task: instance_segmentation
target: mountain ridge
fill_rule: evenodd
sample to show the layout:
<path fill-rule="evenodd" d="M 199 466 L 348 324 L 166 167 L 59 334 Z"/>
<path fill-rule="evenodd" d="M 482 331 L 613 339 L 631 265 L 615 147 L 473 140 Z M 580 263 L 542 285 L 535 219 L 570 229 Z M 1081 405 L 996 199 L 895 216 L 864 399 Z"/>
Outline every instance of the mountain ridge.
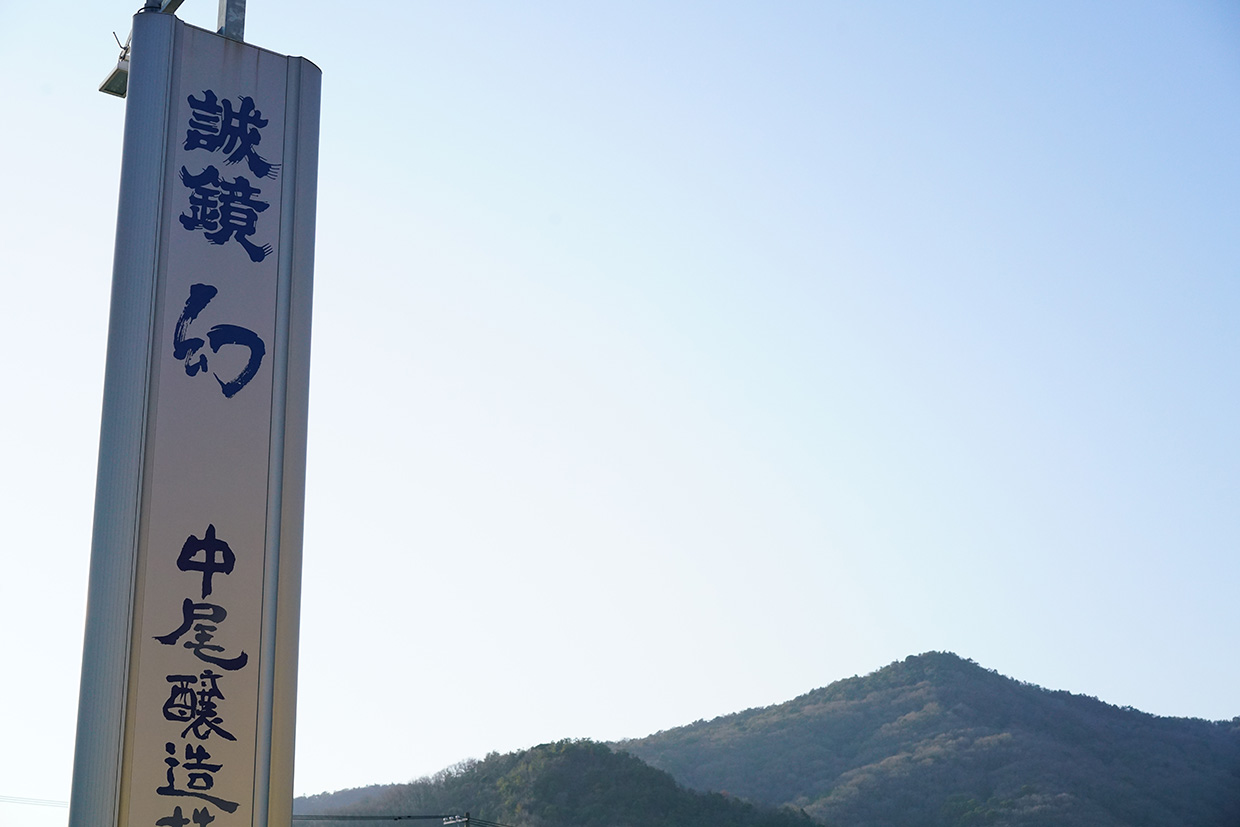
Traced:
<path fill-rule="evenodd" d="M 1230 722 L 1161 717 L 1083 696 L 1013 680 L 951 653 L 930 652 L 901 660 L 865 676 L 841 680 L 780 704 L 752 709 L 616 744 L 696 790 L 724 790 L 762 804 L 796 806 L 822 823 L 924 824 L 925 801 L 951 811 L 953 794 L 986 810 L 1067 810 L 1093 811 L 1094 824 L 1161 824 L 1175 812 L 1223 812 L 1240 824 L 1240 792 L 1228 794 L 1228 784 L 1240 791 L 1240 718 Z M 881 807 L 875 800 L 903 801 L 913 796 L 923 802 Z M 921 809 L 920 819 L 904 820 L 898 810 Z M 1179 803 L 1190 796 L 1204 802 L 1201 808 Z"/>
<path fill-rule="evenodd" d="M 808 692 L 780 704 L 754 708 L 611 744 L 563 741 L 462 764 L 410 784 L 368 788 L 298 800 L 299 811 L 378 812 L 374 807 L 422 807 L 421 812 L 448 812 L 447 804 L 521 827 L 686 827 L 693 824 L 745 827 L 943 827 L 988 824 L 1011 827 L 1159 827 L 1166 825 L 1240 827 L 1240 722 L 1164 717 L 1012 679 L 949 652 L 928 652 Z"/>

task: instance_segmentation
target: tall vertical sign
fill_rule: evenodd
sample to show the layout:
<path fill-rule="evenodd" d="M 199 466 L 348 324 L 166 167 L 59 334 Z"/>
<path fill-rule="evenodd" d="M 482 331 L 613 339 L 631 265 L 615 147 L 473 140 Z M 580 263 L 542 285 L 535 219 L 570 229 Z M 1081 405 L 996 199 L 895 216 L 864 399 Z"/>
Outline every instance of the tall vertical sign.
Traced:
<path fill-rule="evenodd" d="M 320 74 L 306 59 L 285 57 L 186 25 L 169 14 L 145 12 L 134 21 L 88 610 L 70 822 L 74 827 L 215 825 L 225 827 L 287 823 L 290 816 Z"/>

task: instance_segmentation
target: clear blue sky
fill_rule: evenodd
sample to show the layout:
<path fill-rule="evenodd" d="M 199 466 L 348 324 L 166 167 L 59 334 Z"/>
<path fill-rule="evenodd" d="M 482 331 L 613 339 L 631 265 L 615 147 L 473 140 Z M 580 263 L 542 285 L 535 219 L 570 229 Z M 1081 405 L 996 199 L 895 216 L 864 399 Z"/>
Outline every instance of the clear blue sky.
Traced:
<path fill-rule="evenodd" d="M 1222 719 L 1240 715 L 1240 360 L 1240 8 L 1233 3 L 391 3 L 366 10 L 314 1 L 250 0 L 247 40 L 314 60 L 325 71 L 296 789 L 301 793 L 413 778 L 463 758 L 565 737 L 622 738 L 774 702 L 928 649 L 949 649 L 1013 677 L 1165 715 Z M 6 51 L 0 251 L 4 290 L 1 519 L 8 549 L 1 591 L 0 796 L 68 799 L 124 103 L 96 92 L 138 3 L 0 3 Z M 62 824 L 64 810 L 0 803 L 0 822 Z M 213 27 L 215 2 L 187 0 L 184 20 Z"/>

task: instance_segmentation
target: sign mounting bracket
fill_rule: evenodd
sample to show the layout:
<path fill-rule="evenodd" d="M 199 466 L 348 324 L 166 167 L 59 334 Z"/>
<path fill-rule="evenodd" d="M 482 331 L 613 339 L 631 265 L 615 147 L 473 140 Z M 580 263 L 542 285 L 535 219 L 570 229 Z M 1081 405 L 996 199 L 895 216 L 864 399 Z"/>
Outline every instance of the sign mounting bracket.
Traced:
<path fill-rule="evenodd" d="M 238 42 L 244 42 L 244 32 L 246 0 L 219 0 L 217 23 L 217 34 Z M 121 98 L 126 97 L 128 81 L 131 33 L 121 48 L 116 68 L 112 70 L 99 87 L 99 91 Z M 147 0 L 142 11 L 174 14 L 186 0 Z"/>

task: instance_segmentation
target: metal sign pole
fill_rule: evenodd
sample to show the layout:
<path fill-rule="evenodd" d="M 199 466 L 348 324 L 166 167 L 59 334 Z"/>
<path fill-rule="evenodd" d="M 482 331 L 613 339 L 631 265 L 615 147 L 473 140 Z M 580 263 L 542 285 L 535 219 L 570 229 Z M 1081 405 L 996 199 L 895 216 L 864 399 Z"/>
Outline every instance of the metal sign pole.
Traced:
<path fill-rule="evenodd" d="M 240 42 L 244 41 L 244 33 L 246 0 L 220 0 L 219 5 L 217 33 L 227 38 Z"/>

